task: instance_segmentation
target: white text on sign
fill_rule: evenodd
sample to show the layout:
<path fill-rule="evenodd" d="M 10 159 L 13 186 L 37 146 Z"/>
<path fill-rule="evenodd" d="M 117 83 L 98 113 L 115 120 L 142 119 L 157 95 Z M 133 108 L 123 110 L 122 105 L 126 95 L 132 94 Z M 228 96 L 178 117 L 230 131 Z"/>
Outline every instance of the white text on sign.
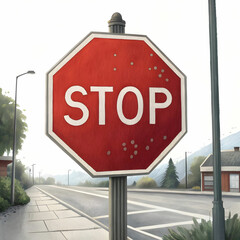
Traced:
<path fill-rule="evenodd" d="M 116 105 L 119 119 L 126 125 L 133 125 L 138 123 L 141 119 L 143 114 L 144 104 L 143 98 L 141 93 L 137 87 L 129 86 L 124 88 L 119 92 Z M 149 124 L 156 124 L 156 109 L 162 109 L 167 108 L 172 102 L 172 96 L 170 92 L 165 88 L 153 87 L 149 87 Z M 69 115 L 65 115 L 64 118 L 67 123 L 73 126 L 78 126 L 82 125 L 88 121 L 89 115 L 89 111 L 86 105 L 80 102 L 73 101 L 71 97 L 74 92 L 79 92 L 83 95 L 87 95 L 86 90 L 81 86 L 76 85 L 69 88 L 68 89 L 65 94 L 65 101 L 70 107 L 82 109 L 81 110 L 83 114 L 81 118 L 76 120 L 71 118 Z M 106 120 L 105 97 L 106 93 L 110 93 L 114 91 L 112 86 L 91 86 L 90 89 L 91 92 L 97 92 L 99 97 L 99 120 L 98 125 L 105 125 Z M 125 96 L 128 92 L 134 93 L 136 97 L 138 106 L 137 113 L 135 117 L 131 119 L 127 118 L 126 117 L 123 112 L 123 100 Z M 156 94 L 163 94 L 166 96 L 166 100 L 160 103 L 156 101 Z"/>

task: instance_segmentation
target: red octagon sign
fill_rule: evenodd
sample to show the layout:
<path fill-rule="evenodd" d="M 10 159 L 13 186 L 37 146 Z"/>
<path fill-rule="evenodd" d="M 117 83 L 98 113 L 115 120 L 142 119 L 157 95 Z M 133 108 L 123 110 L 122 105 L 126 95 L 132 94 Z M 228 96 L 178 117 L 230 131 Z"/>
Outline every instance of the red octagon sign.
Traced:
<path fill-rule="evenodd" d="M 81 42 L 54 67 L 48 74 L 48 98 L 47 102 L 48 106 L 47 129 L 48 136 L 55 142 L 92 176 L 105 176 L 143 174 L 149 173 L 177 143 L 186 133 L 186 80 L 184 75 L 146 36 L 138 35 L 98 33 L 91 33 Z"/>

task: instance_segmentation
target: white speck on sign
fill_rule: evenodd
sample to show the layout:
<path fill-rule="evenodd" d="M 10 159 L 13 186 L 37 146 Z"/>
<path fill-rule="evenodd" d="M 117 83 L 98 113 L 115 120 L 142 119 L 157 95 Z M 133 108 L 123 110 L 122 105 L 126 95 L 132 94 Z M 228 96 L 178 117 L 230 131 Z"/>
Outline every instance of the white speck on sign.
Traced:
<path fill-rule="evenodd" d="M 161 72 L 164 73 L 164 69 L 162 69 Z"/>
<path fill-rule="evenodd" d="M 113 68 L 114 71 L 118 70 L 116 69 L 118 68 Z"/>
<path fill-rule="evenodd" d="M 158 77 L 161 78 L 162 76 L 162 74 L 159 74 Z"/>
<path fill-rule="evenodd" d="M 149 71 L 151 71 L 151 68 L 149 68 Z"/>
<path fill-rule="evenodd" d="M 117 55 L 115 52 L 114 56 L 116 57 Z"/>
<path fill-rule="evenodd" d="M 135 150 L 134 153 L 134 155 L 137 155 L 138 153 L 139 152 Z"/>
<path fill-rule="evenodd" d="M 167 138 L 167 136 L 164 136 L 163 139 L 166 140 Z"/>
<path fill-rule="evenodd" d="M 132 62 L 129 64 L 134 65 L 134 63 Z"/>
<path fill-rule="evenodd" d="M 134 144 L 136 142 L 133 140 L 131 140 L 131 144 Z"/>
<path fill-rule="evenodd" d="M 127 147 L 124 147 L 123 150 L 126 151 L 127 151 Z"/>
<path fill-rule="evenodd" d="M 147 145 L 145 149 L 148 151 L 150 149 L 149 145 L 148 147 Z"/>
<path fill-rule="evenodd" d="M 130 155 L 130 159 L 133 159 L 133 155 Z"/>
<path fill-rule="evenodd" d="M 151 137 L 150 142 L 153 142 L 155 140 L 152 138 Z"/>
<path fill-rule="evenodd" d="M 165 81 L 168 82 L 169 80 L 170 79 L 166 78 Z"/>
<path fill-rule="evenodd" d="M 153 55 L 151 52 L 150 56 L 152 57 Z"/>
<path fill-rule="evenodd" d="M 111 153 L 110 149 L 108 152 L 107 150 L 107 152 L 108 157 Z"/>
<path fill-rule="evenodd" d="M 126 145 L 125 141 L 123 144 L 122 142 L 122 146 L 126 146 Z"/>
<path fill-rule="evenodd" d="M 157 66 L 154 66 L 154 70 L 157 70 Z"/>
<path fill-rule="evenodd" d="M 136 144 L 135 143 L 134 148 L 137 148 L 139 146 Z"/>

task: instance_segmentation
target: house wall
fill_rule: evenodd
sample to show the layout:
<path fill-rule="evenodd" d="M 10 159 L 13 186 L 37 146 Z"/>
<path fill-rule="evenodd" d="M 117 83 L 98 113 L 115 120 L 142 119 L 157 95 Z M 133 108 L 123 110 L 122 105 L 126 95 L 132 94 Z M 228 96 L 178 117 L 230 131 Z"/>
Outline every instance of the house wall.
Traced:
<path fill-rule="evenodd" d="M 202 191 L 213 191 L 213 184 L 211 185 L 206 186 L 204 185 L 204 181 L 205 177 L 208 177 L 213 176 L 213 172 L 203 172 L 201 173 L 202 185 Z"/>
<path fill-rule="evenodd" d="M 0 162 L 0 177 L 6 177 L 7 175 L 7 163 L 3 162 Z"/>
<path fill-rule="evenodd" d="M 222 172 L 221 175 L 222 187 L 222 191 L 227 192 L 231 191 L 230 190 L 230 174 L 239 174 L 240 176 L 240 171 L 235 171 L 237 172 Z M 201 180 L 202 187 L 202 191 L 213 191 L 213 188 L 207 187 L 204 185 L 204 176 L 212 176 L 213 174 L 213 172 L 202 172 L 201 175 L 202 182 Z M 240 185 L 240 177 L 239 179 L 239 187 Z"/>
<path fill-rule="evenodd" d="M 222 184 L 222 191 L 228 192 L 230 191 L 230 187 L 229 174 L 228 172 L 222 172 L 221 176 Z"/>

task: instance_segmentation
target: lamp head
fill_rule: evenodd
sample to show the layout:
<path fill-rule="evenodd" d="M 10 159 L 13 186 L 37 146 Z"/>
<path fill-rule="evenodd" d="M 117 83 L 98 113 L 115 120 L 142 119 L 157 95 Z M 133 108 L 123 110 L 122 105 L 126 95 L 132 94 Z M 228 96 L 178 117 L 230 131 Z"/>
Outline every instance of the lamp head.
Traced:
<path fill-rule="evenodd" d="M 35 71 L 29 70 L 31 71 L 26 72 L 29 74 L 35 74 Z"/>

